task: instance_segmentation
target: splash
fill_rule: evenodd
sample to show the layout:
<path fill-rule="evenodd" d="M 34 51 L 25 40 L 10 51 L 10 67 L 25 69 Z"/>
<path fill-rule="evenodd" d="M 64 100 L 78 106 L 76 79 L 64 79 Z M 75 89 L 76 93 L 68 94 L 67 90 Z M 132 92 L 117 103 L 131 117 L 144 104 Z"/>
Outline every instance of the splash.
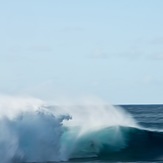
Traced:
<path fill-rule="evenodd" d="M 54 103 L 49 105 L 48 102 L 43 101 L 39 99 L 26 97 L 0 96 L 0 155 L 2 162 L 6 163 L 19 162 L 32 162 L 55 161 L 65 161 L 69 159 L 77 157 L 79 153 L 83 153 L 80 151 L 86 147 L 80 148 L 80 144 L 87 136 L 100 131 L 108 127 L 115 126 L 126 126 L 133 127 L 137 126 L 135 122 L 130 115 L 120 108 L 114 107 L 107 104 L 102 101 L 98 100 L 92 102 L 88 102 L 82 101 L 81 104 L 74 104 L 68 105 L 62 102 L 62 104 Z M 89 145 L 92 141 L 91 137 L 90 135 L 88 140 L 87 138 L 85 145 L 90 147 Z M 83 154 L 91 156 L 88 152 Z M 92 154 L 97 154 L 96 149 Z M 117 132 L 118 135 L 118 129 Z"/>

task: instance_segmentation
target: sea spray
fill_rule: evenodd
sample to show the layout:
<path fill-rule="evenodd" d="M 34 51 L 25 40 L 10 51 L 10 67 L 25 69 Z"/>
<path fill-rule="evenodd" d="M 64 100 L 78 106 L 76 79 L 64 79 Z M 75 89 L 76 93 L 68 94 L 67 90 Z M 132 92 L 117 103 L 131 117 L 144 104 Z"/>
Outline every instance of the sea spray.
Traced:
<path fill-rule="evenodd" d="M 9 163 L 15 160 L 18 162 L 24 161 L 25 162 L 32 162 L 55 161 L 65 161 L 71 158 L 77 157 L 78 155 L 84 157 L 88 156 L 97 155 L 99 151 L 99 147 L 101 146 L 100 137 L 97 141 L 93 138 L 95 137 L 93 133 L 95 133 L 107 127 L 116 126 L 128 126 L 132 127 L 137 126 L 135 122 L 129 114 L 125 112 L 120 108 L 116 108 L 100 101 L 100 102 L 89 103 L 82 102 L 82 104 L 65 105 L 64 103 L 60 104 L 55 103 L 50 105 L 42 100 L 33 98 L 21 97 L 1 96 L 0 101 L 0 119 L 1 123 L 0 127 L 0 155 L 3 156 L 3 163 Z M 84 146 L 80 146 L 82 141 Z M 123 140 L 121 137 L 122 141 L 123 146 Z M 119 139 L 117 142 L 121 140 Z"/>
<path fill-rule="evenodd" d="M 17 134 L 14 129 L 14 128 L 11 127 L 12 123 L 6 118 L 2 118 L 0 121 L 0 154 L 1 162 L 6 163 L 10 163 L 13 159 L 17 157 L 22 158 L 23 155 L 22 154 L 19 150 L 18 145 L 18 140 L 19 142 L 17 135 Z"/>
<path fill-rule="evenodd" d="M 68 154 L 66 158 L 72 158 L 93 157 L 97 156 L 100 149 L 104 142 L 105 144 L 112 143 L 111 147 L 117 150 L 122 148 L 127 145 L 126 144 L 125 139 L 119 130 L 119 126 L 137 127 L 138 125 L 136 123 L 129 114 L 125 112 L 122 108 L 118 107 L 116 107 L 106 104 L 101 104 L 101 101 L 98 105 L 96 100 L 94 105 L 86 103 L 83 102 L 83 105 L 71 105 L 62 107 L 62 111 L 64 110 L 65 113 L 69 113 L 72 117 L 72 121 L 64 121 L 63 124 L 68 128 L 68 132 L 64 132 L 63 136 L 62 147 L 64 147 L 64 155 Z M 97 134 L 102 130 L 109 127 L 114 127 L 112 132 L 111 129 L 108 135 L 108 133 L 104 135 L 103 134 L 97 138 Z"/>

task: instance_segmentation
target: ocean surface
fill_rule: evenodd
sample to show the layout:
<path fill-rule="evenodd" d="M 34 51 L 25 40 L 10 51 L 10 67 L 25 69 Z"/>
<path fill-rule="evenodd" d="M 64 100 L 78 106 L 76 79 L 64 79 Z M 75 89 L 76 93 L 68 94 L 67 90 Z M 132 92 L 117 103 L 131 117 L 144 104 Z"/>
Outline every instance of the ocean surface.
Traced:
<path fill-rule="evenodd" d="M 125 163 L 133 162 L 137 163 L 142 162 L 163 162 L 163 105 L 130 105 L 114 106 L 101 104 L 97 105 L 58 105 L 48 105 L 38 101 L 31 102 L 27 101 L 24 103 L 17 99 L 17 103 L 12 103 L 13 101 L 9 103 L 1 103 L 0 108 L 0 158 L 2 163 L 15 163 L 38 162 L 42 163 L 49 162 L 62 162 L 73 163 L 77 162 L 86 163 L 96 163 L 98 162 L 105 163 L 109 162 L 114 163 L 127 162 Z"/>

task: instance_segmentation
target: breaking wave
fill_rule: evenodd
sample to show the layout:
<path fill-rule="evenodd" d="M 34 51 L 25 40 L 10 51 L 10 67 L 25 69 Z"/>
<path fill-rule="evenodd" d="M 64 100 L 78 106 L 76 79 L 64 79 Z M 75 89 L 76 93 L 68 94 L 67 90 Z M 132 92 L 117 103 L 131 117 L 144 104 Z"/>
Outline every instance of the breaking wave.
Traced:
<path fill-rule="evenodd" d="M 3 163 L 37 162 L 54 161 L 67 161 L 71 159 L 83 159 L 92 158 L 127 161 L 127 160 L 146 159 L 160 159 L 162 155 L 163 145 L 163 133 L 160 131 L 151 131 L 140 128 L 129 114 L 125 112 L 122 108 L 114 107 L 100 101 L 89 103 L 82 102 L 82 105 L 74 105 L 57 104 L 49 105 L 48 103 L 38 99 L 17 97 L 1 96 L 0 99 L 0 158 Z"/>

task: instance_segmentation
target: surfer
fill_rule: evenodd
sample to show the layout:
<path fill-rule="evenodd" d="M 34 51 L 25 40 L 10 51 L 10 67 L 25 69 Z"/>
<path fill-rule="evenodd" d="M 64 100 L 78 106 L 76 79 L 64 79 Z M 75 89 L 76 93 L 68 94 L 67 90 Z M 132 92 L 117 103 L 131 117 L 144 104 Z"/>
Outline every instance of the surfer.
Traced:
<path fill-rule="evenodd" d="M 90 143 L 90 146 L 93 152 L 97 154 L 99 152 L 97 144 L 98 143 L 92 140 Z"/>
<path fill-rule="evenodd" d="M 91 141 L 90 146 L 93 150 L 95 147 L 94 141 Z"/>

